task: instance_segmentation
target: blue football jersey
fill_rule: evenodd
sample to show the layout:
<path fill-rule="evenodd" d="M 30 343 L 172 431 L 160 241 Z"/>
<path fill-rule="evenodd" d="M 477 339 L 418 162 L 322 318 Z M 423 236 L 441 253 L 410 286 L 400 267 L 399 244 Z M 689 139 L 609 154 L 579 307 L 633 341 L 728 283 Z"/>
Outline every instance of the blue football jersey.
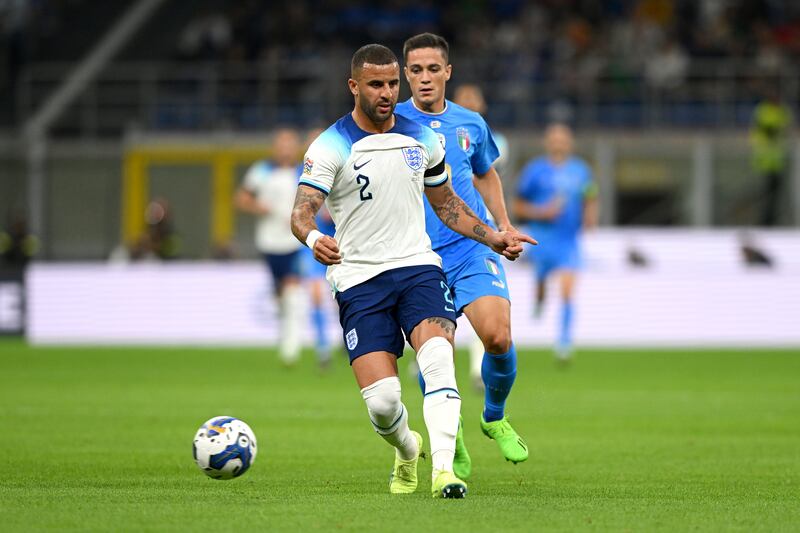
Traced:
<path fill-rule="evenodd" d="M 324 204 L 322 208 L 316 217 L 316 222 L 318 230 L 324 234 L 333 237 L 335 234 L 335 225 L 332 218 L 327 210 L 327 208 Z"/>
<path fill-rule="evenodd" d="M 449 101 L 445 101 L 445 110 L 437 114 L 423 112 L 416 108 L 411 99 L 397 105 L 395 113 L 406 117 L 434 130 L 445 148 L 445 159 L 454 190 L 482 221 L 489 223 L 487 209 L 480 195 L 473 185 L 473 174 L 485 174 L 499 155 L 499 151 L 489 128 L 481 115 Z M 431 239 L 433 250 L 442 258 L 444 270 L 449 270 L 470 257 L 473 250 L 482 245 L 453 231 L 442 223 L 425 198 L 426 218 L 426 230 Z"/>
<path fill-rule="evenodd" d="M 529 162 L 522 170 L 516 195 L 525 201 L 538 206 L 544 206 L 560 196 L 564 204 L 561 212 L 553 221 L 531 221 L 529 225 L 532 235 L 541 242 L 548 240 L 574 240 L 582 227 L 584 201 L 592 186 L 591 168 L 579 157 L 571 157 L 560 165 L 556 165 L 546 157 L 540 157 Z"/>

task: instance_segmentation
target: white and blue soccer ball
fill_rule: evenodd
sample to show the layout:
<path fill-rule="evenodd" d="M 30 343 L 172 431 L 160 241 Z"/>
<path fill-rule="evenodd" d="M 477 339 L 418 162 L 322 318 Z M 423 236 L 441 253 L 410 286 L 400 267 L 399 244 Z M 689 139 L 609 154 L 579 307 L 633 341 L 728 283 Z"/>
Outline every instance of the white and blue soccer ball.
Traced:
<path fill-rule="evenodd" d="M 215 479 L 226 480 L 241 476 L 249 469 L 255 460 L 257 452 L 257 444 L 255 435 L 249 426 L 241 420 L 228 416 L 219 416 L 209 420 L 200 427 L 193 440 L 193 456 L 199 468 L 207 475 Z"/>

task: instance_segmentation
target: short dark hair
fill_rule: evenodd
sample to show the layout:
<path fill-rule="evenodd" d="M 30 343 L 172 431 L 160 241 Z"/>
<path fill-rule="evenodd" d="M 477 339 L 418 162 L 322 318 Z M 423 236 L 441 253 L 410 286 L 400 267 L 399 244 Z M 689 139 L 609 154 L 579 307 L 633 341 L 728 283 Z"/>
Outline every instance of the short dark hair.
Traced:
<path fill-rule="evenodd" d="M 446 64 L 449 60 L 449 45 L 445 38 L 438 35 L 430 33 L 422 33 L 409 38 L 404 43 L 403 51 L 404 61 L 407 61 L 409 52 L 417 49 L 426 48 L 435 48 L 441 51 Z"/>
<path fill-rule="evenodd" d="M 395 63 L 399 63 L 395 54 L 388 47 L 378 44 L 368 44 L 358 49 L 354 54 L 351 61 L 351 76 L 355 77 L 356 73 L 362 68 L 364 64 L 385 65 Z"/>

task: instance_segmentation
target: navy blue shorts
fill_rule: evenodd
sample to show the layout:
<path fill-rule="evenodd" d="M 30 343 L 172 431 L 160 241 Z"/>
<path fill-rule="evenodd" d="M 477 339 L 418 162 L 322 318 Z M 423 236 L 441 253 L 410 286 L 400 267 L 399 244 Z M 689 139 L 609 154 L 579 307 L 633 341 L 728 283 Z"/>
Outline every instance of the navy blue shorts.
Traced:
<path fill-rule="evenodd" d="M 351 362 L 360 356 L 371 352 L 384 351 L 394 354 L 398 357 L 402 356 L 405 343 L 404 338 L 408 339 L 413 329 L 425 319 L 437 316 L 456 322 L 455 307 L 443 272 L 439 267 L 426 265 L 399 268 L 386 271 L 362 283 L 336 294 L 345 344 Z"/>
<path fill-rule="evenodd" d="M 295 251 L 287 254 L 262 254 L 273 277 L 276 292 L 286 277 L 300 277 L 302 273 L 302 262 L 301 249 Z"/>

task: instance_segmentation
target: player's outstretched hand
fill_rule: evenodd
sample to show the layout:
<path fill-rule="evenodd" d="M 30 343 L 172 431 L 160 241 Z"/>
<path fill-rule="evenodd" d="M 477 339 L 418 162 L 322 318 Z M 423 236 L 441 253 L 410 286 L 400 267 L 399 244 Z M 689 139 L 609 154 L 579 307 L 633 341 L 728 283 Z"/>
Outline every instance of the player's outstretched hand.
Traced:
<path fill-rule="evenodd" d="M 341 264 L 341 256 L 339 252 L 338 244 L 334 238 L 326 235 L 324 235 L 316 240 L 313 251 L 315 260 L 325 265 Z"/>
<path fill-rule="evenodd" d="M 535 239 L 514 229 L 505 231 L 494 232 L 490 238 L 490 246 L 496 252 L 513 261 L 519 257 L 523 250 L 523 243 L 526 242 L 533 245 L 539 244 Z"/>

